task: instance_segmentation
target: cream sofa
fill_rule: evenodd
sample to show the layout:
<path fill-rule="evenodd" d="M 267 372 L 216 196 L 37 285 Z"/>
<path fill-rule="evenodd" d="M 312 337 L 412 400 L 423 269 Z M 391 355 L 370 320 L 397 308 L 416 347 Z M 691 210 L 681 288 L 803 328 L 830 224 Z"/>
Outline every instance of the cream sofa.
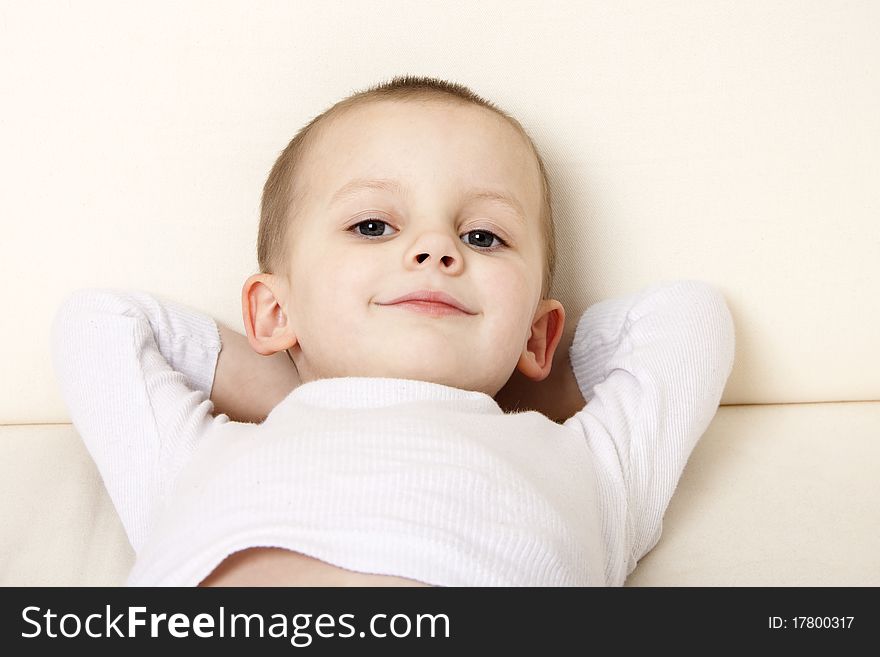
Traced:
<path fill-rule="evenodd" d="M 334 2 L 254 5 L 224 0 L 205 9 L 186 3 L 165 14 L 108 1 L 64 6 L 7 5 L 0 40 L 13 56 L 0 58 L 0 78 L 17 92 L 4 100 L 0 155 L 4 321 L 0 326 L 4 373 L 0 380 L 0 585 L 122 585 L 134 556 L 98 474 L 72 425 L 57 388 L 49 356 L 49 324 L 63 297 L 79 287 L 135 288 L 174 298 L 240 330 L 240 284 L 254 269 L 260 188 L 273 161 L 298 128 L 351 91 L 403 73 L 436 76 L 464 83 L 518 117 L 542 150 L 553 182 L 559 258 L 554 292 L 569 312 L 563 349 L 571 342 L 576 317 L 590 304 L 665 279 L 702 279 L 724 292 L 736 324 L 737 358 L 717 415 L 691 457 L 666 515 L 661 541 L 639 564 L 626 585 L 880 585 L 880 300 L 875 287 L 880 277 L 880 113 L 880 76 L 873 65 L 880 53 L 872 28 L 880 19 L 877 3 L 804 7 L 798 1 L 736 4 L 711 2 L 557 3 L 482 2 L 443 6 Z"/>

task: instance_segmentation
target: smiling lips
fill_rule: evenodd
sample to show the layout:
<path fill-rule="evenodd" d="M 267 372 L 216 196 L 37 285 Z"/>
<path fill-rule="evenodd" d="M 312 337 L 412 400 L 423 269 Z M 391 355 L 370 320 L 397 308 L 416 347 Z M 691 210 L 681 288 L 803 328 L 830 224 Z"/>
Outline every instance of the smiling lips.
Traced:
<path fill-rule="evenodd" d="M 385 306 L 394 306 L 432 316 L 465 315 L 475 315 L 476 313 L 471 311 L 454 297 L 441 291 L 421 290 L 397 298 L 391 301 L 378 304 Z"/>

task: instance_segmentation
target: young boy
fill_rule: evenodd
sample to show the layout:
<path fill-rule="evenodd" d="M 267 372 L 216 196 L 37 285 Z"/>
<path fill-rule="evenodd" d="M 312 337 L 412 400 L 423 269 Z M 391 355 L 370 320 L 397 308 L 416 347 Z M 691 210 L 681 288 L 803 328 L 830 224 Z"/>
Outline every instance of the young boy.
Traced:
<path fill-rule="evenodd" d="M 79 290 L 62 303 L 53 327 L 53 360 L 71 418 L 95 460 L 137 555 L 129 585 L 620 585 L 661 536 L 662 517 L 689 456 L 717 409 L 734 357 L 734 325 L 721 293 L 699 280 L 663 283 L 593 305 L 580 317 L 565 366 L 555 379 L 564 398 L 543 407 L 570 411 L 561 424 L 536 411 L 504 412 L 495 398 L 515 372 L 534 383 L 548 378 L 565 323 L 564 308 L 549 295 L 555 257 L 549 187 L 541 157 L 518 122 L 463 87 L 424 78 L 400 78 L 342 101 L 307 125 L 281 154 L 265 185 L 258 248 L 260 271 L 246 280 L 241 294 L 246 339 L 193 309 L 139 291 Z"/>

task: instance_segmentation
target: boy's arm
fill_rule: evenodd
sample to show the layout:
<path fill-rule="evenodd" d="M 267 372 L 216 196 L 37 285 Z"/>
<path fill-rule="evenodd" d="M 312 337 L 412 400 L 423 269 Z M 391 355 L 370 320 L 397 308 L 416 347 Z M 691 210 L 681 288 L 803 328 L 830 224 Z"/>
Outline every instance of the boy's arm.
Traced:
<path fill-rule="evenodd" d="M 641 557 L 655 546 L 661 535 L 663 516 L 691 452 L 714 416 L 734 362 L 735 338 L 733 321 L 722 294 L 705 282 L 690 280 L 656 284 L 628 296 L 601 301 L 586 310 L 579 321 L 570 352 L 573 371 L 587 405 L 564 424 L 582 434 L 594 458 L 607 555 L 606 584 L 622 585 Z"/>
<path fill-rule="evenodd" d="M 150 528 L 153 513 L 187 456 L 212 425 L 227 418 L 211 418 L 212 404 L 208 398 L 221 345 L 217 328 L 211 317 L 185 306 L 160 299 L 144 292 L 107 289 L 80 289 L 69 295 L 56 311 L 51 332 L 51 354 L 57 380 L 72 422 L 94 460 L 134 549 L 138 551 Z"/>
<path fill-rule="evenodd" d="M 301 383 L 295 365 L 284 351 L 268 356 L 261 355 L 251 347 L 246 336 L 218 322 L 219 333 L 222 344 L 210 397 L 214 405 L 214 415 L 225 414 L 236 421 L 260 424 L 275 406 Z"/>

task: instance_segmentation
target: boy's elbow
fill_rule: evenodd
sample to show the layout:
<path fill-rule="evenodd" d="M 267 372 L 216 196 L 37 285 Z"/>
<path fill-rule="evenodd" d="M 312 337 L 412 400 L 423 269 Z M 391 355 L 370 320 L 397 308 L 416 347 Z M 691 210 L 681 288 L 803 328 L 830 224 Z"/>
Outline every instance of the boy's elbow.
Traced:
<path fill-rule="evenodd" d="M 705 357 L 715 364 L 717 369 L 723 372 L 725 382 L 732 371 L 735 355 L 735 326 L 732 314 L 722 291 L 712 284 L 699 280 L 689 280 L 680 282 L 693 296 L 700 328 L 705 341 Z"/>

